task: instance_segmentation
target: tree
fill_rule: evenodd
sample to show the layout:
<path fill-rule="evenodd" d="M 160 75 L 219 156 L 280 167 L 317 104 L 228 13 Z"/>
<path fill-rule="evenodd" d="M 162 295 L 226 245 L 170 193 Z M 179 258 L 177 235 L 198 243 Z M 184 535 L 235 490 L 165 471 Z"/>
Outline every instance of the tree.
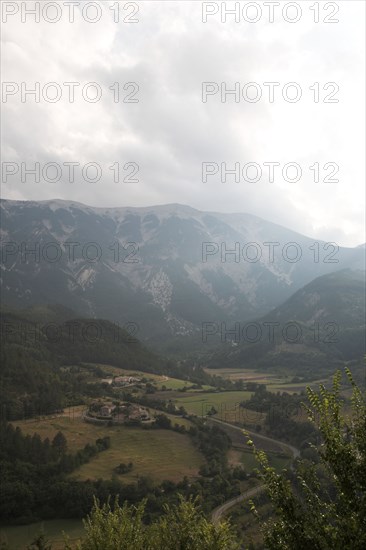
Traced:
<path fill-rule="evenodd" d="M 351 548 L 355 550 L 366 548 L 366 406 L 365 395 L 355 383 L 349 370 L 345 369 L 347 377 L 352 387 L 352 396 L 349 410 L 343 410 L 344 401 L 340 395 L 341 375 L 339 371 L 334 375 L 332 388 L 328 390 L 321 384 L 318 393 L 307 387 L 307 394 L 310 406 L 306 406 L 310 421 L 318 427 L 322 441 L 317 449 L 319 464 L 302 460 L 298 461 L 292 474 L 276 474 L 274 468 L 270 467 L 266 455 L 263 451 L 254 451 L 260 464 L 261 474 L 274 507 L 275 517 L 263 526 L 265 547 L 274 550 L 306 550 L 310 547 L 314 550 L 338 550 Z M 253 512 L 258 516 L 258 512 L 252 503 Z M 289 477 L 294 477 L 292 485 Z"/>
<path fill-rule="evenodd" d="M 146 500 L 135 507 L 126 503 L 120 508 L 117 498 L 112 509 L 109 501 L 101 506 L 97 500 L 94 501 L 94 506 L 90 515 L 84 522 L 86 534 L 82 541 L 77 545 L 77 550 L 158 550 L 178 548 L 184 550 L 237 550 L 240 546 L 236 543 L 227 521 L 216 526 L 206 519 L 196 502 L 191 499 L 187 501 L 180 497 L 179 504 L 171 506 L 165 506 L 163 516 L 149 526 L 145 526 L 143 522 Z M 67 544 L 66 549 L 71 550 Z"/>
<path fill-rule="evenodd" d="M 52 441 L 52 447 L 55 451 L 58 457 L 59 456 L 64 455 L 67 449 L 67 441 L 64 435 L 60 430 L 55 436 Z"/>
<path fill-rule="evenodd" d="M 233 550 L 240 549 L 238 545 L 228 523 L 226 522 L 221 523 L 217 526 L 207 520 L 197 505 L 197 500 L 185 500 L 181 497 L 178 505 L 169 506 L 165 504 L 164 511 L 164 515 L 150 527 L 148 534 L 148 547 L 152 550 L 171 549 L 175 548 L 185 550 Z"/>
<path fill-rule="evenodd" d="M 157 428 L 168 429 L 172 428 L 171 427 L 171 421 L 166 415 L 162 414 L 158 414 L 155 418 L 155 424 Z"/>
<path fill-rule="evenodd" d="M 120 507 L 116 498 L 113 509 L 112 508 L 109 501 L 101 506 L 98 501 L 94 498 L 94 505 L 90 514 L 84 522 L 84 526 L 86 535 L 76 548 L 80 550 L 144 550 L 145 533 L 142 520 L 145 506 L 145 502 L 143 502 L 136 507 L 125 504 Z M 66 549 L 72 550 L 67 544 Z"/>

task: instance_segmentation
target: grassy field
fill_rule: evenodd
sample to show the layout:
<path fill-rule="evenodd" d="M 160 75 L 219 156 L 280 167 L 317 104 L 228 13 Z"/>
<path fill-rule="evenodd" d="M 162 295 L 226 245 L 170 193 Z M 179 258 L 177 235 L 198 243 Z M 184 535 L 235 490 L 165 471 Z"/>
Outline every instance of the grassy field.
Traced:
<path fill-rule="evenodd" d="M 258 464 L 251 450 L 245 451 L 237 449 L 230 449 L 228 453 L 228 461 L 230 465 L 235 466 L 243 466 L 247 472 L 251 472 L 254 468 L 258 468 Z"/>
<path fill-rule="evenodd" d="M 228 457 L 228 461 L 232 466 L 236 466 L 240 465 L 244 466 L 245 470 L 249 472 L 259 467 L 259 465 L 253 453 L 250 449 L 245 450 L 238 448 L 233 448 L 229 450 Z M 290 457 L 280 456 L 276 453 L 270 452 L 266 452 L 267 456 L 269 460 L 269 464 L 274 467 L 277 472 L 279 472 L 290 464 L 291 460 Z"/>
<path fill-rule="evenodd" d="M 84 422 L 80 415 L 85 410 L 85 406 L 81 406 L 65 410 L 64 416 L 50 417 L 44 417 L 40 419 L 32 419 L 14 422 L 14 425 L 19 426 L 24 434 L 31 434 L 38 433 L 42 439 L 47 438 L 52 439 L 58 431 L 62 431 L 67 439 L 68 447 L 69 451 L 74 452 L 82 448 L 88 443 L 94 444 L 95 440 L 106 435 L 113 436 L 113 428 L 92 425 Z"/>
<path fill-rule="evenodd" d="M 239 420 L 240 423 L 246 426 L 255 426 L 259 425 L 264 426 L 264 421 L 266 417 L 266 413 L 261 412 L 241 407 L 240 409 Z"/>
<path fill-rule="evenodd" d="M 70 538 L 71 542 L 84 534 L 84 528 L 81 520 L 68 520 L 50 520 L 28 525 L 5 527 L 0 528 L 0 538 L 1 542 L 7 542 L 10 550 L 24 550 L 32 541 L 37 534 L 42 530 L 45 532 L 46 536 L 52 543 L 53 550 L 58 550 L 64 548 L 62 531 L 64 531 Z"/>
<path fill-rule="evenodd" d="M 58 431 L 63 431 L 68 440 L 69 449 L 73 451 L 84 447 L 86 443 L 94 443 L 95 439 L 102 437 L 107 427 L 97 426 L 83 422 L 81 418 L 82 414 L 88 409 L 86 405 L 72 407 L 66 408 L 61 415 L 53 416 L 46 416 L 35 419 L 30 419 L 19 421 L 15 421 L 14 425 L 19 426 L 25 434 L 33 435 L 36 432 L 40 434 L 42 438 L 53 438 Z M 163 414 L 171 420 L 173 426 L 175 424 L 183 425 L 188 429 L 192 424 L 189 420 L 164 412 Z M 162 413 L 162 411 L 150 407 L 146 407 L 149 411 L 151 416 Z"/>
<path fill-rule="evenodd" d="M 195 476 L 204 459 L 200 452 L 195 448 L 189 436 L 169 430 L 146 430 L 138 427 L 134 428 L 122 426 L 101 426 L 85 423 L 80 416 L 83 407 L 76 407 L 73 412 L 66 410 L 65 415 L 55 418 L 47 418 L 35 421 L 22 421 L 16 423 L 25 434 L 39 433 L 42 438 L 48 437 L 52 439 L 58 431 L 62 431 L 67 439 L 69 451 L 73 452 L 84 447 L 86 443 L 94 443 L 96 439 L 109 435 L 111 439 L 111 448 L 101 453 L 73 473 L 81 479 L 111 478 L 114 468 L 121 463 L 133 462 L 134 466 L 133 470 L 128 474 L 122 475 L 121 479 L 128 481 L 136 480 L 137 476 L 149 476 L 157 482 L 167 479 L 176 481 L 186 476 Z M 191 424 L 188 420 L 167 415 L 173 423 L 182 424 L 189 428 Z"/>
<path fill-rule="evenodd" d="M 190 477 L 197 476 L 199 467 L 204 463 L 204 458 L 194 446 L 189 436 L 177 433 L 170 430 L 144 430 L 136 428 L 115 427 L 111 448 L 101 453 L 72 474 L 81 480 L 104 478 L 112 478 L 113 469 L 121 463 L 133 462 L 133 470 L 127 474 L 119 476 L 120 480 L 131 482 L 135 481 L 142 476 L 147 476 L 158 482 L 168 479 L 177 482 L 185 476 Z"/>
<path fill-rule="evenodd" d="M 243 391 L 233 391 L 231 392 L 226 392 L 191 394 L 174 399 L 175 404 L 179 406 L 183 405 L 187 412 L 199 416 L 206 415 L 213 406 L 217 412 L 217 417 L 224 420 L 233 415 L 239 413 L 239 406 L 240 402 L 249 399 L 251 395 L 251 392 Z"/>

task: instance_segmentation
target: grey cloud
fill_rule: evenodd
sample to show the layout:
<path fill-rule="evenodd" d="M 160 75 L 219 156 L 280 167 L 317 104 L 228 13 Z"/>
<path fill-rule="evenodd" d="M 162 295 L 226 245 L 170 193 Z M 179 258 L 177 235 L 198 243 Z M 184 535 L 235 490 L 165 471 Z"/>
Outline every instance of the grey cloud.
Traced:
<path fill-rule="evenodd" d="M 200 209 L 230 212 L 246 211 L 320 239 L 339 240 L 340 244 L 356 245 L 363 241 L 363 213 L 359 206 L 363 198 L 364 174 L 360 157 L 363 147 L 361 75 L 364 61 L 359 46 L 364 28 L 361 17 L 365 7 L 359 2 L 351 2 L 343 23 L 327 27 L 300 23 L 289 27 L 283 24 L 225 25 L 215 22 L 203 26 L 200 18 L 200 3 L 155 2 L 151 6 L 144 2 L 139 25 L 119 26 L 106 21 L 94 27 L 82 24 L 50 28 L 32 25 L 13 24 L 6 29 L 4 48 L 4 80 L 99 82 L 105 90 L 114 82 L 138 82 L 140 102 L 136 104 L 114 103 L 109 91 L 98 105 L 78 101 L 74 104 L 22 104 L 11 99 L 3 107 L 4 136 L 3 141 L 4 160 L 50 162 L 95 161 L 107 166 L 116 161 L 135 161 L 140 165 L 139 184 L 115 184 L 109 170 L 105 169 L 103 181 L 98 184 L 60 182 L 55 184 L 22 184 L 18 181 L 2 185 L 4 198 L 43 199 L 57 197 L 97 205 L 145 206 L 156 203 L 184 203 Z M 203 104 L 201 100 L 201 82 L 206 81 L 227 82 L 228 87 L 236 82 L 275 80 L 285 82 L 297 79 L 306 87 L 316 80 L 340 80 L 343 87 L 342 101 L 336 105 L 313 104 L 309 100 L 295 105 L 262 101 L 256 104 L 231 102 L 222 104 L 218 98 Z M 201 162 L 296 161 L 307 167 L 317 160 L 321 163 L 339 160 L 344 164 L 340 185 L 313 184 L 309 172 L 299 184 L 285 182 L 270 184 L 264 179 L 258 184 L 213 181 L 201 182 Z M 351 22 L 355 28 L 350 35 Z"/>

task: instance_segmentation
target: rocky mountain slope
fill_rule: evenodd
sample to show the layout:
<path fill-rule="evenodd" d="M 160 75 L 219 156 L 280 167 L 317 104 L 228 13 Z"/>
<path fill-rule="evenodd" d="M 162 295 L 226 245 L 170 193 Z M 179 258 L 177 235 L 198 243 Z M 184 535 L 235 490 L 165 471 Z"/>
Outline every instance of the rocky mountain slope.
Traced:
<path fill-rule="evenodd" d="M 95 208 L 72 202 L 57 200 L 34 202 L 1 200 L 2 229 L 1 234 L 1 290 L 3 302 L 13 308 L 37 304 L 61 304 L 85 316 L 103 318 L 124 324 L 130 322 L 138 326 L 138 337 L 159 345 L 183 336 L 200 337 L 203 322 L 245 321 L 266 314 L 316 277 L 345 268 L 363 269 L 364 252 L 362 248 L 337 248 L 336 244 L 323 243 L 248 214 L 225 214 L 202 212 L 189 207 L 175 204 L 142 208 Z"/>

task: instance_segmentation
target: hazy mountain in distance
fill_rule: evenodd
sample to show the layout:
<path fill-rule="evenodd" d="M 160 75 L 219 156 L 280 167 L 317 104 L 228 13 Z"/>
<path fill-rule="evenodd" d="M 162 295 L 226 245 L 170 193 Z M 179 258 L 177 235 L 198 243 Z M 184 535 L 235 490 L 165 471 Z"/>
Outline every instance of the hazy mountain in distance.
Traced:
<path fill-rule="evenodd" d="M 340 248 L 302 235 L 249 214 L 225 214 L 198 211 L 190 207 L 176 204 L 139 208 L 97 208 L 62 200 L 36 202 L 1 200 L 2 233 L 1 291 L 4 304 L 23 308 L 37 304 L 60 304 L 82 315 L 107 319 L 121 323 L 133 322 L 139 325 L 139 337 L 157 344 L 165 344 L 174 338 L 199 336 L 204 322 L 226 322 L 258 318 L 282 303 L 298 290 L 318 276 L 346 268 L 363 269 L 365 251 L 360 248 Z"/>
<path fill-rule="evenodd" d="M 283 304 L 270 313 L 266 317 L 283 323 L 290 319 L 307 324 L 316 322 L 324 324 L 330 322 L 341 322 L 348 327 L 357 327 L 365 324 L 365 271 L 346 269 L 317 278 L 293 295 Z"/>
<path fill-rule="evenodd" d="M 351 361 L 355 361 L 361 366 L 366 352 L 365 283 L 365 271 L 346 269 L 319 277 L 298 291 L 281 305 L 260 319 L 242 326 L 239 338 L 229 341 L 213 355 L 210 366 L 222 366 L 224 359 L 227 366 L 234 367 L 252 366 L 277 369 L 288 367 L 300 374 L 308 373 L 315 369 L 334 369 L 335 364 Z"/>

